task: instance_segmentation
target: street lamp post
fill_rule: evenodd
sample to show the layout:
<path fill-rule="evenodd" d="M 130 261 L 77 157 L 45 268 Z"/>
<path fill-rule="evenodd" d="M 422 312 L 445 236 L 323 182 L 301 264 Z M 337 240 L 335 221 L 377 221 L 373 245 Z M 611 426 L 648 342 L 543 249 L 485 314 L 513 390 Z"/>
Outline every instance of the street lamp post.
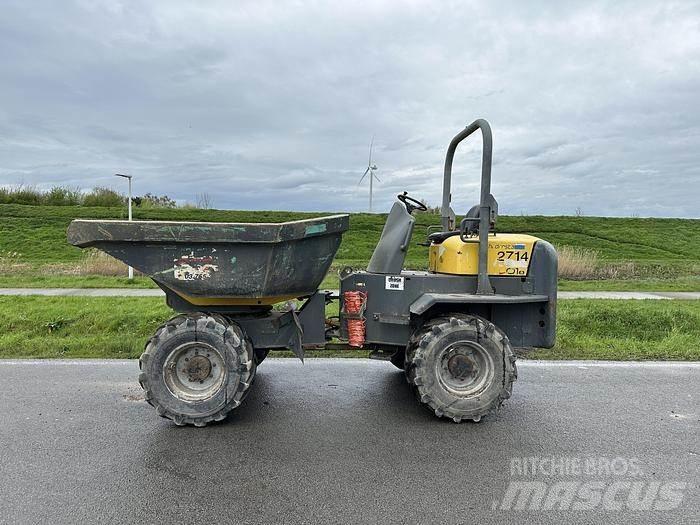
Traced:
<path fill-rule="evenodd" d="M 128 220 L 132 222 L 132 176 L 123 174 L 114 174 L 116 176 L 128 179 Z M 129 265 L 128 270 L 128 276 L 129 280 L 133 280 L 133 267 Z"/>

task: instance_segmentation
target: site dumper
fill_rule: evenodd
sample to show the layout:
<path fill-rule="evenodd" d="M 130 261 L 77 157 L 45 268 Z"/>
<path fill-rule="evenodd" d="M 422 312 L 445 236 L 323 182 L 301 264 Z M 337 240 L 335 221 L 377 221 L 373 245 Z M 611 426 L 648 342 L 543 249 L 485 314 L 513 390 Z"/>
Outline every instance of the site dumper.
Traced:
<path fill-rule="evenodd" d="M 74 246 L 98 248 L 149 276 L 165 291 L 167 304 L 180 313 L 161 326 L 148 342 L 140 359 L 139 381 L 147 399 L 160 415 L 180 424 L 202 425 L 225 418 L 228 412 L 240 405 L 254 381 L 257 367 L 271 350 L 291 350 L 303 360 L 304 348 L 321 348 L 329 341 L 345 341 L 349 346 L 369 349 L 370 357 L 388 360 L 403 370 L 419 401 L 438 417 L 477 421 L 499 407 L 510 395 L 517 375 L 513 347 L 552 347 L 555 341 L 557 256 L 551 244 L 530 235 L 498 233 L 495 228 L 499 207 L 490 192 L 492 139 L 489 124 L 480 118 L 457 135 L 449 145 L 444 172 L 441 226 L 423 242 L 429 246 L 428 271 L 407 271 L 402 267 L 412 239 L 415 211 L 427 211 L 423 204 L 404 193 L 392 207 L 379 240 L 366 270 L 341 269 L 339 292 L 318 289 L 350 224 L 348 214 L 278 224 L 76 220 L 69 226 L 68 239 Z M 484 136 L 480 201 L 457 223 L 451 204 L 452 162 L 457 145 L 479 128 Z M 325 305 L 337 300 L 340 307 L 339 320 L 326 319 Z"/>

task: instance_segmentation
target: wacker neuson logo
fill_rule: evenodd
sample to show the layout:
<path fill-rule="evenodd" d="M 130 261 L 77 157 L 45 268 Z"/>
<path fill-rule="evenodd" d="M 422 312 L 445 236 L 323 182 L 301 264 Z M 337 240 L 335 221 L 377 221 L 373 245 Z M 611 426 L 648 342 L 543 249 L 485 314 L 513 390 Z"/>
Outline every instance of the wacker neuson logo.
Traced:
<path fill-rule="evenodd" d="M 612 457 L 571 457 L 553 456 L 549 457 L 515 457 L 510 460 L 510 479 L 502 499 L 493 501 L 492 510 L 540 511 L 551 510 L 660 511 L 666 511 L 678 508 L 682 503 L 688 484 L 680 481 L 651 479 L 645 474 L 641 462 L 636 458 Z"/>

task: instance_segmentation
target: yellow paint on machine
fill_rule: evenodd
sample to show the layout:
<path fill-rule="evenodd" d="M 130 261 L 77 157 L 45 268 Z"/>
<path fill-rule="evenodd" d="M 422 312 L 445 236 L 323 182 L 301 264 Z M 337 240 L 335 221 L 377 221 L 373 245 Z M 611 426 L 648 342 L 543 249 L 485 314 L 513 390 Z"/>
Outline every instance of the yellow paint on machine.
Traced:
<path fill-rule="evenodd" d="M 489 276 L 505 276 L 522 277 L 527 275 L 534 246 L 539 239 L 533 236 L 522 234 L 497 234 L 489 237 L 488 264 Z M 432 244 L 429 249 L 429 270 L 436 273 L 460 275 L 476 275 L 478 271 L 478 238 L 473 238 L 464 243 L 457 234 L 438 244 Z"/>

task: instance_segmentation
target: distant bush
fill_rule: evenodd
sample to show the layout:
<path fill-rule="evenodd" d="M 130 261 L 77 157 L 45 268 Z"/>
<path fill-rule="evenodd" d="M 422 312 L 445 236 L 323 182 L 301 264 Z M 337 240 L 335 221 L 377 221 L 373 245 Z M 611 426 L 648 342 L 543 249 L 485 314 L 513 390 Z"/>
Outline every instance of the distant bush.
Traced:
<path fill-rule="evenodd" d="M 37 205 L 43 204 L 44 194 L 32 186 L 21 185 L 14 188 L 0 188 L 0 203 L 7 204 L 14 204 Z"/>
<path fill-rule="evenodd" d="M 119 207 L 127 206 L 127 197 L 123 194 L 109 188 L 97 187 L 87 193 L 82 192 L 79 188 L 71 188 L 63 186 L 56 186 L 47 191 L 40 190 L 33 186 L 20 185 L 16 187 L 0 187 L 0 204 L 9 204 L 59 206 Z M 175 200 L 166 195 L 158 195 L 147 193 L 143 196 L 136 196 L 132 197 L 133 206 L 150 209 L 155 208 L 177 208 L 178 206 Z M 201 204 L 194 207 L 205 208 L 210 208 L 211 197 L 207 197 Z"/>
<path fill-rule="evenodd" d="M 93 207 L 117 207 L 126 205 L 126 197 L 123 195 L 111 189 L 102 187 L 98 187 L 93 189 L 90 193 L 84 195 L 83 198 L 82 205 Z"/>
<path fill-rule="evenodd" d="M 78 188 L 73 189 L 57 186 L 52 188 L 48 192 L 41 194 L 44 198 L 43 204 L 54 206 L 71 206 L 80 205 L 83 199 L 83 195 Z"/>
<path fill-rule="evenodd" d="M 57 186 L 45 192 L 31 186 L 22 185 L 12 188 L 0 188 L 0 203 L 5 204 L 44 205 L 60 206 L 63 205 L 77 205 L 81 204 L 83 196 L 79 189 L 72 189 L 67 187 Z"/>
<path fill-rule="evenodd" d="M 143 197 L 136 197 L 133 199 L 136 206 L 139 206 L 145 208 L 175 208 L 177 205 L 175 201 L 166 195 L 159 196 L 147 192 Z"/>
<path fill-rule="evenodd" d="M 56 186 L 47 191 L 43 191 L 31 186 L 20 185 L 16 187 L 0 187 L 0 204 L 9 204 L 59 206 L 75 206 L 79 205 L 90 206 L 121 206 L 126 204 L 126 197 L 113 190 L 106 188 L 96 188 L 87 194 L 82 192 L 79 188 L 70 188 L 62 186 Z"/>

